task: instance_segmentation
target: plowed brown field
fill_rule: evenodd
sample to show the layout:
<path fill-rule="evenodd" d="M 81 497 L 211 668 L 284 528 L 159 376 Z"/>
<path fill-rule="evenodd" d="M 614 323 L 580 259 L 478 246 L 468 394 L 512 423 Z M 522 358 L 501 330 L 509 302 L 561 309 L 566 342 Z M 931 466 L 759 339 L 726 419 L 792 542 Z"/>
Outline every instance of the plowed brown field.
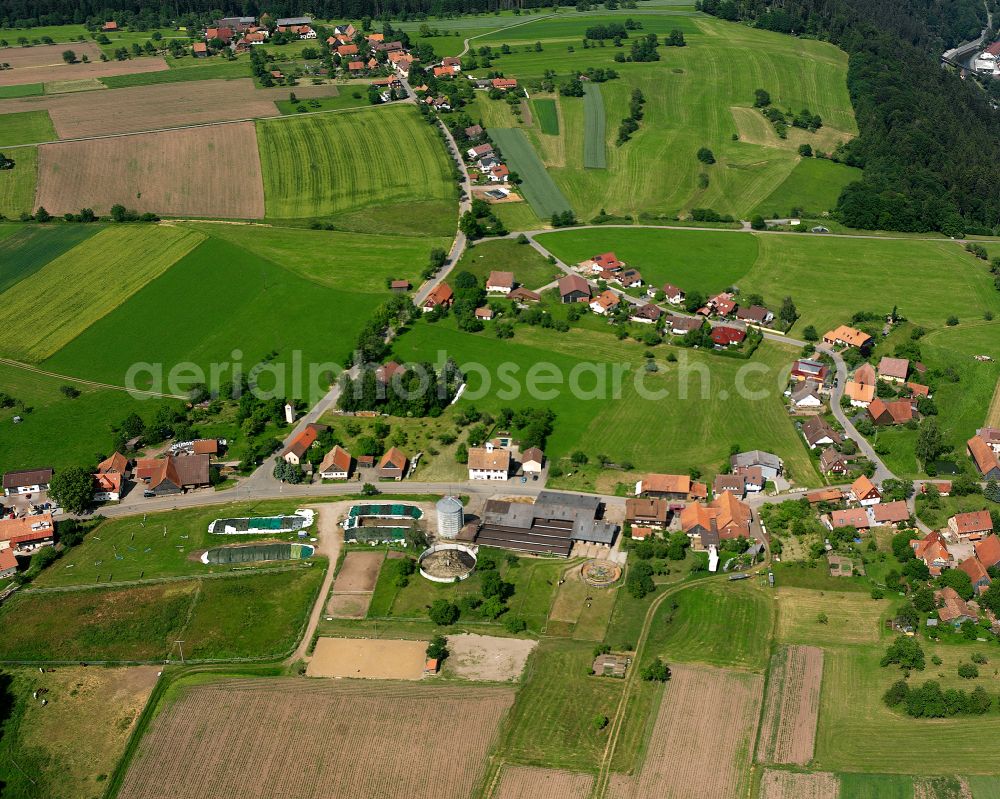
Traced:
<path fill-rule="evenodd" d="M 280 116 L 273 101 L 289 97 L 287 89 L 256 89 L 251 78 L 231 80 L 206 80 L 122 88 L 99 92 L 23 98 L 0 101 L 0 114 L 31 110 L 48 110 L 60 139 L 146 131 L 195 124 Z M 337 88 L 331 85 L 296 87 L 295 94 L 301 98 L 336 96 Z"/>
<path fill-rule="evenodd" d="M 827 773 L 814 773 L 808 774 L 768 770 L 763 774 L 759 799 L 837 799 L 839 792 L 839 780 L 835 775 Z"/>
<path fill-rule="evenodd" d="M 264 196 L 254 123 L 248 122 L 74 142 L 48 144 L 39 147 L 38 185 L 35 206 L 43 206 L 52 213 L 76 212 L 85 206 L 105 215 L 116 202 L 141 212 L 149 211 L 172 216 L 239 218 L 262 218 L 264 214 Z"/>
<path fill-rule="evenodd" d="M 611 780 L 609 795 L 615 799 L 645 799 L 650 796 L 665 799 L 737 799 L 746 795 L 749 780 L 750 752 L 756 734 L 764 679 L 757 674 L 713 668 L 671 665 L 672 677 L 666 688 L 641 770 L 635 777 Z"/>
<path fill-rule="evenodd" d="M 92 42 L 72 42 L 74 43 L 21 47 L 10 47 L 0 48 L 0 63 L 7 63 L 11 65 L 13 71 L 23 68 L 44 66 L 65 65 L 61 54 L 66 50 L 72 50 L 76 55 L 78 59 L 85 55 L 93 62 L 99 61 L 101 52 L 98 46 Z"/>
<path fill-rule="evenodd" d="M 119 796 L 123 799 L 317 799 L 335 796 L 356 799 L 410 799 L 430 796 L 467 797 L 480 779 L 500 721 L 513 702 L 514 692 L 506 688 L 322 682 L 295 678 L 228 680 L 190 687 L 153 721 L 126 775 Z"/>
<path fill-rule="evenodd" d="M 509 766 L 504 768 L 502 778 L 493 799 L 525 799 L 529 797 L 544 797 L 544 799 L 585 799 L 589 794 L 594 780 L 593 775 L 559 770 L 531 767 Z"/>
<path fill-rule="evenodd" d="M 781 648 L 772 656 L 766 705 L 757 753 L 757 761 L 803 765 L 807 765 L 813 758 L 823 666 L 823 651 L 816 647 L 790 646 Z"/>
<path fill-rule="evenodd" d="M 74 43 L 69 45 L 39 48 L 26 48 L 28 51 L 43 50 L 48 51 L 37 56 L 37 63 L 18 66 L 0 50 L 0 61 L 6 61 L 14 67 L 8 70 L 0 70 L 0 86 L 7 86 L 56 81 L 74 80 L 163 71 L 169 68 L 162 57 L 146 57 L 121 61 L 102 62 L 94 58 L 88 63 L 77 62 L 69 65 L 62 61 L 61 52 L 66 49 L 72 49 L 78 56 L 82 55 L 81 48 Z M 8 52 L 12 56 L 25 48 L 15 48 Z"/>

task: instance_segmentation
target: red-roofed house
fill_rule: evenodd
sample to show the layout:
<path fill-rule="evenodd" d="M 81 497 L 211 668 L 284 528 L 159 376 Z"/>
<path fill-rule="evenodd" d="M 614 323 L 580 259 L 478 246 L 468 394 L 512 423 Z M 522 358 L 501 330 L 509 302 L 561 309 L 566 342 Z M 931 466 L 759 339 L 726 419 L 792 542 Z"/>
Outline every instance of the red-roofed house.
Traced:
<path fill-rule="evenodd" d="M 977 557 L 984 567 L 988 569 L 1000 563 L 1000 537 L 994 534 L 990 534 L 974 544 L 974 549 Z"/>
<path fill-rule="evenodd" d="M 336 51 L 339 56 L 344 57 L 356 55 L 359 51 L 357 45 L 353 44 L 347 44 L 336 47 Z"/>
<path fill-rule="evenodd" d="M 866 476 L 862 475 L 852 484 L 850 491 L 852 499 L 864 507 L 877 504 L 881 501 L 881 495 L 878 489 L 870 479 Z"/>
<path fill-rule="evenodd" d="M 498 78 L 494 78 L 491 82 L 493 88 L 504 90 L 517 89 L 518 84 L 516 79 Z"/>
<path fill-rule="evenodd" d="M 119 501 L 121 497 L 123 484 L 123 474 L 116 472 L 94 473 L 93 502 Z"/>
<path fill-rule="evenodd" d="M 1000 459 L 997 454 L 983 438 L 978 435 L 968 440 L 967 444 L 968 452 L 985 480 L 1000 479 Z"/>
<path fill-rule="evenodd" d="M 885 503 L 881 503 L 872 507 L 871 512 L 873 522 L 877 525 L 882 526 L 896 526 L 900 524 L 908 522 L 910 517 L 910 512 L 906 502 L 902 500 L 898 500 Z"/>
<path fill-rule="evenodd" d="M 909 369 L 909 363 L 908 359 L 885 356 L 881 358 L 878 368 L 878 378 L 884 380 L 892 382 L 901 383 L 905 382 Z"/>
<path fill-rule="evenodd" d="M 345 480 L 349 478 L 353 460 L 349 452 L 343 449 L 340 445 L 336 445 L 333 449 L 328 452 L 319 466 L 319 472 L 321 479 Z"/>
<path fill-rule="evenodd" d="M 590 307 L 593 312 L 600 315 L 604 315 L 618 306 L 622 300 L 613 292 L 609 290 L 605 290 L 590 303 Z"/>
<path fill-rule="evenodd" d="M 591 295 L 590 287 L 586 280 L 578 275 L 567 275 L 559 279 L 558 286 L 562 303 L 570 303 L 588 301 Z"/>
<path fill-rule="evenodd" d="M 440 306 L 445 308 L 450 307 L 453 301 L 453 291 L 447 283 L 442 282 L 434 288 L 423 303 L 423 312 L 429 312 Z"/>
<path fill-rule="evenodd" d="M 515 278 L 513 272 L 501 271 L 491 271 L 487 279 L 485 286 L 488 293 L 496 293 L 509 294 L 513 289 L 515 285 Z"/>
<path fill-rule="evenodd" d="M 17 573 L 18 563 L 15 554 L 11 549 L 0 549 L 0 578 L 5 580 L 13 576 Z"/>
<path fill-rule="evenodd" d="M 929 534 L 923 539 L 910 541 L 910 545 L 916 558 L 923 561 L 933 575 L 937 576 L 945 569 L 954 567 L 954 558 L 947 549 L 942 535 L 937 530 Z"/>
<path fill-rule="evenodd" d="M 948 519 L 948 527 L 951 532 L 960 539 L 976 541 L 990 534 L 993 530 L 993 524 L 991 516 L 988 510 L 959 513 Z"/>
<path fill-rule="evenodd" d="M 960 563 L 958 568 L 965 572 L 969 576 L 976 594 L 980 594 L 990 586 L 991 580 L 986 570 L 979 560 L 973 557 L 970 557 Z"/>
<path fill-rule="evenodd" d="M 195 58 L 203 58 L 208 56 L 208 50 L 206 42 L 195 42 L 192 46 L 192 51 Z"/>
<path fill-rule="evenodd" d="M 0 519 L 0 548 L 9 549 L 16 554 L 28 554 L 41 546 L 50 545 L 54 542 L 54 536 L 55 528 L 51 513 L 43 514 L 12 519 Z"/>
<path fill-rule="evenodd" d="M 326 429 L 325 425 L 308 424 L 292 441 L 284 451 L 281 456 L 288 464 L 298 465 L 303 461 L 308 450 L 316 441 L 320 433 Z"/>
<path fill-rule="evenodd" d="M 871 527 L 871 521 L 865 509 L 861 508 L 849 508 L 847 509 L 840 509 L 832 511 L 832 526 L 835 528 L 849 526 L 853 527 L 859 530 L 865 530 Z"/>
<path fill-rule="evenodd" d="M 386 479 L 393 479 L 397 481 L 401 480 L 405 475 L 408 459 L 406 455 L 396 447 L 392 447 L 380 460 L 377 467 L 377 473 L 379 478 Z"/>
<path fill-rule="evenodd" d="M 885 401 L 876 396 L 868 406 L 868 413 L 874 424 L 879 425 L 896 425 L 908 423 L 913 417 L 912 403 L 908 399 Z"/>
<path fill-rule="evenodd" d="M 745 330 L 726 326 L 718 326 L 711 329 L 710 335 L 716 347 L 722 348 L 741 343 L 746 338 L 746 334 Z"/>

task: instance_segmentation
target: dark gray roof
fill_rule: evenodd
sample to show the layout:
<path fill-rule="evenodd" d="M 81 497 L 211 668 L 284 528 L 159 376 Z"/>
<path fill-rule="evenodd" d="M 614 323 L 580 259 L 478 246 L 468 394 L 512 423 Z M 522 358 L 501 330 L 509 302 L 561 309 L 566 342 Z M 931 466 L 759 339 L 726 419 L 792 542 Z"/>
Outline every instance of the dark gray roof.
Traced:
<path fill-rule="evenodd" d="M 731 464 L 734 468 L 740 466 L 764 466 L 779 470 L 782 468 L 782 460 L 772 453 L 756 450 L 734 454 L 731 458 Z"/>
<path fill-rule="evenodd" d="M 3 477 L 3 488 L 7 489 L 38 485 L 44 485 L 50 482 L 54 471 L 50 468 L 38 468 L 32 469 L 5 473 Z"/>
<path fill-rule="evenodd" d="M 601 504 L 600 498 L 595 496 L 542 491 L 533 504 L 489 501 L 484 509 L 483 522 L 488 526 L 528 530 L 533 528 L 548 531 L 548 535 L 580 541 L 611 544 L 618 529 L 617 525 L 597 518 Z"/>

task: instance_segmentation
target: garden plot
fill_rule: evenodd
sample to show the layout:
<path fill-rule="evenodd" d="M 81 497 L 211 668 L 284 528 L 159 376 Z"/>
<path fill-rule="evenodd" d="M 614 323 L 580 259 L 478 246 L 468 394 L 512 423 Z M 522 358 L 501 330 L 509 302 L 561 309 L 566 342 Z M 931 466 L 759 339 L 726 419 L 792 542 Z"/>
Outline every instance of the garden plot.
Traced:
<path fill-rule="evenodd" d="M 764 716 L 757 753 L 757 761 L 802 765 L 807 765 L 813 758 L 823 664 L 823 651 L 815 647 L 790 646 L 781 648 L 772 656 Z"/>

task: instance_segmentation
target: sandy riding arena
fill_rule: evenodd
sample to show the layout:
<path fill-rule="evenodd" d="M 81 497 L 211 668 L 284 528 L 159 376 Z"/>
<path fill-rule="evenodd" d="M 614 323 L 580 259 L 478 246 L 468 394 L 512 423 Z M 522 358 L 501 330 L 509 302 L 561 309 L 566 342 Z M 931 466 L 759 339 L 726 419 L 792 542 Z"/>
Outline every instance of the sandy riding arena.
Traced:
<path fill-rule="evenodd" d="M 99 214 L 106 214 L 117 202 L 140 212 L 149 211 L 172 216 L 259 218 L 264 217 L 264 196 L 254 123 L 233 124 L 84 141 L 47 144 L 39 148 L 39 180 L 35 203 L 55 213 L 75 212 L 82 207 L 92 208 Z"/>
<path fill-rule="evenodd" d="M 339 618 L 364 618 L 367 614 L 380 569 L 385 557 L 385 552 L 373 552 L 351 551 L 346 554 L 333 586 L 332 592 L 325 609 L 327 615 Z"/>
<path fill-rule="evenodd" d="M 332 638 L 320 638 L 308 666 L 307 675 L 311 677 L 325 677 L 412 680 L 421 680 L 426 659 L 426 642 L 416 641 Z"/>
<path fill-rule="evenodd" d="M 469 680 L 498 681 L 514 681 L 520 677 L 528 657 L 537 645 L 537 641 L 468 634 L 448 636 L 449 657 L 445 662 L 445 667 L 449 673 Z"/>
<path fill-rule="evenodd" d="M 506 766 L 504 770 L 498 787 L 492 799 L 525 799 L 529 797 L 544 797 L 544 799 L 581 799 L 589 795 L 593 785 L 593 775 L 550 769 L 516 766 Z"/>
<path fill-rule="evenodd" d="M 186 688 L 151 724 L 124 779 L 119 799 L 283 799 L 327 799 L 344 796 L 353 799 L 410 799 L 429 796 L 468 797 L 480 779 L 500 722 L 513 702 L 513 691 L 504 687 L 381 684 L 306 680 L 299 678 L 227 680 Z"/>
<path fill-rule="evenodd" d="M 339 593 L 362 592 L 370 592 L 374 590 L 382 563 L 384 559 L 384 552 L 380 551 L 375 552 L 351 551 L 346 554 L 343 563 L 334 583 L 334 592 Z"/>
<path fill-rule="evenodd" d="M 779 649 L 772 658 L 765 710 L 757 753 L 757 761 L 803 765 L 807 765 L 813 758 L 823 666 L 823 651 L 816 647 L 790 646 Z"/>
<path fill-rule="evenodd" d="M 759 799 L 836 799 L 839 795 L 839 780 L 835 775 L 827 773 L 817 773 L 807 774 L 767 770 L 763 776 Z"/>
<path fill-rule="evenodd" d="M 750 754 L 755 737 L 764 680 L 760 675 L 706 667 L 671 666 L 672 676 L 667 685 L 641 770 L 635 778 L 612 779 L 610 796 L 614 799 L 644 799 L 648 797 L 683 797 L 687 799 L 737 799 L 746 795 L 749 778 Z"/>

